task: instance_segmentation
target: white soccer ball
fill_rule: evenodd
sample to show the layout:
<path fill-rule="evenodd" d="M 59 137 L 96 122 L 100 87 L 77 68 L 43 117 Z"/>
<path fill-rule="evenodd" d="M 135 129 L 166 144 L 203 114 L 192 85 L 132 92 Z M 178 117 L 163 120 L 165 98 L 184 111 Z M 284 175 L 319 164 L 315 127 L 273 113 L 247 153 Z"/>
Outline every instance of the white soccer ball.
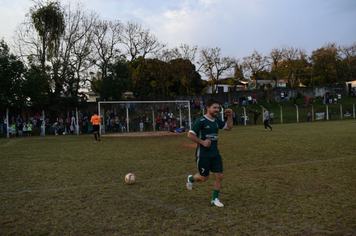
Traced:
<path fill-rule="evenodd" d="M 125 177 L 125 183 L 128 184 L 134 184 L 136 181 L 136 176 L 132 173 L 128 173 Z"/>

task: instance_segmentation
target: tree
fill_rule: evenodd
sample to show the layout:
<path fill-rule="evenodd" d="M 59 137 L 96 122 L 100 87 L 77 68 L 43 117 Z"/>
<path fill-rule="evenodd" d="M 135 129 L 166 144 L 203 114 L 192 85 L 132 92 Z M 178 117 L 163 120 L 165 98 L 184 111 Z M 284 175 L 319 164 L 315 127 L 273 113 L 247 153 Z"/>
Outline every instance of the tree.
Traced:
<path fill-rule="evenodd" d="M 178 94 L 185 95 L 183 94 L 191 95 L 196 94 L 200 94 L 202 90 L 202 83 L 200 74 L 196 71 L 196 67 L 195 66 L 190 60 L 181 58 L 177 58 L 177 59 L 172 60 L 169 62 L 170 68 L 170 75 L 174 77 L 176 81 L 174 84 L 174 87 L 179 89 L 175 89 L 175 93 Z"/>
<path fill-rule="evenodd" d="M 294 72 L 301 66 L 300 62 L 306 57 L 306 51 L 300 48 L 288 47 L 283 46 L 281 52 L 282 58 L 284 62 L 284 66 L 288 69 L 288 75 L 287 80 L 288 78 L 288 84 L 292 87 L 294 87 L 296 83 Z"/>
<path fill-rule="evenodd" d="M 340 54 L 338 48 L 335 44 L 328 44 L 323 47 L 313 51 L 310 59 L 313 65 L 313 72 L 315 76 L 315 80 L 318 80 L 320 85 L 328 85 L 340 82 L 343 82 L 343 78 L 341 75 L 341 68 L 340 70 L 341 63 L 341 59 Z"/>
<path fill-rule="evenodd" d="M 142 29 L 141 25 L 136 23 L 128 22 L 124 27 L 122 35 L 120 39 L 125 49 L 125 54 L 129 59 L 130 68 L 131 70 L 130 77 L 132 84 L 132 89 L 136 90 L 140 83 L 143 77 L 143 73 L 145 68 L 145 63 L 146 57 L 150 54 L 156 54 L 166 46 L 159 42 L 157 38 L 147 30 Z M 140 69 L 134 73 L 133 72 L 136 68 Z M 134 66 L 134 62 L 140 63 L 135 66 Z"/>
<path fill-rule="evenodd" d="M 355 78 L 356 76 L 356 42 L 349 46 L 347 46 L 339 47 L 340 54 L 341 52 L 343 56 L 343 62 L 345 63 L 344 74 L 346 80 L 350 80 Z"/>
<path fill-rule="evenodd" d="M 3 38 L 0 42 L 0 105 L 3 109 L 8 107 L 12 105 L 23 106 L 25 102 L 25 99 L 23 99 L 22 91 L 21 89 L 23 80 L 23 76 L 26 71 L 24 64 L 20 61 L 17 57 L 10 53 L 10 50 Z"/>
<path fill-rule="evenodd" d="M 42 5 L 42 3 L 39 4 L 30 9 L 30 15 L 33 27 L 36 29 L 41 40 L 41 48 L 39 51 L 40 55 L 40 59 L 43 71 L 45 70 L 45 64 L 46 60 L 51 58 L 58 53 L 59 46 L 61 37 L 63 35 L 65 27 L 63 12 L 60 6 L 59 2 L 49 2 L 48 5 Z"/>
<path fill-rule="evenodd" d="M 101 100 L 111 100 L 115 101 L 122 100 L 122 96 L 124 92 L 126 92 L 129 87 L 130 83 L 129 76 L 129 69 L 125 61 L 125 58 L 119 58 L 113 63 L 108 64 L 108 72 L 107 76 L 103 77 L 101 82 L 98 87 L 97 92 L 99 91 Z"/>
<path fill-rule="evenodd" d="M 228 78 L 228 83 L 230 86 L 232 91 L 236 91 L 237 85 L 239 85 L 241 80 L 244 79 L 243 67 L 242 64 L 240 64 L 236 63 L 234 67 L 234 74 L 232 78 Z"/>
<path fill-rule="evenodd" d="M 280 49 L 276 48 L 275 48 L 271 50 L 269 57 L 271 60 L 271 71 L 272 77 L 275 81 L 275 86 L 278 87 L 279 79 L 279 75 L 278 71 L 279 63 L 280 62 L 282 58 L 282 54 Z"/>
<path fill-rule="evenodd" d="M 257 81 L 259 74 L 263 71 L 265 67 L 269 65 L 268 59 L 266 56 L 264 57 L 259 53 L 255 50 L 254 51 L 251 56 L 244 57 L 242 65 L 245 70 L 250 72 L 253 80 L 255 81 L 255 91 L 257 88 Z"/>
<path fill-rule="evenodd" d="M 115 61 L 116 57 L 120 57 L 120 51 L 118 47 L 123 27 L 122 23 L 119 21 L 104 21 L 100 20 L 96 22 L 94 27 L 93 38 L 96 51 L 98 56 L 92 60 L 96 62 L 95 64 L 100 68 L 103 77 L 107 77 L 107 69 L 109 64 Z"/>
<path fill-rule="evenodd" d="M 200 67 L 198 71 L 202 71 L 209 79 L 211 83 L 212 89 L 212 94 L 216 93 L 216 86 L 220 77 L 231 69 L 235 65 L 236 61 L 234 58 L 230 57 L 222 57 L 221 54 L 221 49 L 217 47 L 216 48 L 212 48 L 206 47 L 208 48 L 202 48 L 200 51 L 200 56 L 198 64 L 200 64 Z"/>

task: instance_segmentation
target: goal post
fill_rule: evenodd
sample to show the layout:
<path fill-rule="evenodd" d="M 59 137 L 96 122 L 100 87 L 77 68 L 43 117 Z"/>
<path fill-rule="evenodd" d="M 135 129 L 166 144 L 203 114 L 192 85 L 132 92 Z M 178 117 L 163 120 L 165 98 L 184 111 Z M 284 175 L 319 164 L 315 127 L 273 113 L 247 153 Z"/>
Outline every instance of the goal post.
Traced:
<path fill-rule="evenodd" d="M 188 112 L 188 120 L 190 130 L 192 126 L 191 118 L 190 101 L 186 100 L 172 100 L 168 101 L 99 101 L 98 104 L 98 114 L 101 118 L 101 105 L 108 104 L 153 104 L 153 105 L 169 103 L 183 104 L 187 104 Z M 130 112 L 127 105 L 126 106 L 126 110 L 127 128 L 127 132 L 130 132 L 130 128 L 129 130 L 130 125 L 129 112 Z M 155 124 L 154 126 L 155 120 L 154 114 L 154 110 L 152 107 L 152 117 L 153 129 L 155 132 Z M 103 120 L 103 128 L 105 132 L 105 120 Z M 182 121 L 181 111 L 180 113 L 180 121 Z M 101 131 L 101 124 L 99 127 L 100 133 Z M 104 112 L 103 116 L 104 118 L 105 110 Z"/>

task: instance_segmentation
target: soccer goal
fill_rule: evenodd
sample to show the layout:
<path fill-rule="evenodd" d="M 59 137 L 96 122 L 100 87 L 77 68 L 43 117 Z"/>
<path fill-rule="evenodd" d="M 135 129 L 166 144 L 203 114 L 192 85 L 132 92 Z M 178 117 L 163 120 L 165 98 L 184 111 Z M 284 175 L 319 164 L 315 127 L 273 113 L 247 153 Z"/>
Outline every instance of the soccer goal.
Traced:
<path fill-rule="evenodd" d="M 180 100 L 171 100 L 169 101 L 98 101 L 98 115 L 103 118 L 103 123 L 102 128 L 100 125 L 100 132 L 103 133 L 105 132 L 105 126 L 107 125 L 106 121 L 108 117 L 104 109 L 108 109 L 108 104 L 111 110 L 114 106 L 118 109 L 117 113 L 121 114 L 121 116 L 125 115 L 126 119 L 126 124 L 125 131 L 130 133 L 130 115 L 139 113 L 143 113 L 147 114 L 147 112 L 152 113 L 152 130 L 156 131 L 155 120 L 156 115 L 159 111 L 156 109 L 165 104 L 175 104 L 176 111 L 179 110 L 180 126 L 181 128 L 183 124 L 182 114 L 182 110 L 188 110 L 188 119 L 187 126 L 191 129 L 192 125 L 191 118 L 190 101 Z M 137 106 L 142 105 L 139 107 Z"/>

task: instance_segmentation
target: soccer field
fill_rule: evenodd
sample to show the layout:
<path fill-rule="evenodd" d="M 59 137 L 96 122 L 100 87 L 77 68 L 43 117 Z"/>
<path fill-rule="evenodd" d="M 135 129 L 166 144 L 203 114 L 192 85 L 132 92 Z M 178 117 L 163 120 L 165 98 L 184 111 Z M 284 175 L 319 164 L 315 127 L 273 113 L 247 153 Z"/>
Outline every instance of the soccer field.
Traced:
<path fill-rule="evenodd" d="M 0 139 L 0 235 L 356 235 L 356 169 L 355 120 L 299 123 L 273 125 L 273 131 L 263 132 L 263 125 L 235 126 L 231 132 L 219 131 L 219 148 L 224 162 L 224 174 L 223 185 L 219 198 L 226 206 L 219 208 L 211 205 L 213 178 L 204 183 L 195 183 L 192 192 L 185 187 L 187 175 L 196 173 L 194 146 L 185 133 L 146 137 L 113 137 L 103 135 L 100 142 L 95 143 L 93 135 L 78 136 L 74 135 Z M 137 182 L 132 185 L 125 185 L 124 176 L 131 172 L 137 176 Z"/>

